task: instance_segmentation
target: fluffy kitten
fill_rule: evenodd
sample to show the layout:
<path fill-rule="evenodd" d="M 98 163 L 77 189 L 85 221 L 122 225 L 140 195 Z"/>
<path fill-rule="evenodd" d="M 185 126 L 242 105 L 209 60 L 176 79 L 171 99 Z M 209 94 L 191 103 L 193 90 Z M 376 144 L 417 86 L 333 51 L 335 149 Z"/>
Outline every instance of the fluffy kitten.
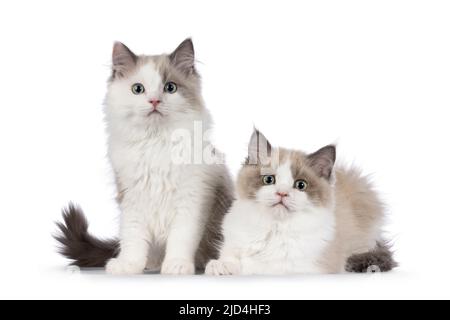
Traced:
<path fill-rule="evenodd" d="M 56 238 L 63 244 L 62 253 L 81 267 L 106 267 L 107 272 L 113 274 L 141 274 L 145 269 L 158 270 L 165 274 L 193 274 L 196 268 L 203 268 L 210 259 L 217 256 L 217 245 L 221 239 L 218 228 L 232 201 L 233 189 L 228 172 L 221 157 L 208 142 L 203 141 L 203 135 L 211 126 L 210 116 L 204 105 L 201 95 L 200 78 L 195 67 L 194 49 L 191 39 L 186 39 L 173 53 L 151 56 L 137 56 L 123 44 L 115 43 L 113 53 L 113 73 L 109 83 L 105 106 L 108 137 L 108 155 L 115 173 L 118 192 L 117 198 L 121 211 L 120 240 L 101 241 L 87 233 L 87 221 L 80 209 L 71 205 L 64 213 L 65 224 L 58 224 L 62 234 Z M 194 129 L 201 126 L 200 139 L 204 146 L 202 155 L 209 158 L 210 164 L 188 162 L 180 163 L 173 161 L 174 152 L 191 155 L 193 144 L 180 143 L 176 138 L 176 133 L 187 133 L 194 138 Z"/>
<path fill-rule="evenodd" d="M 238 198 L 225 218 L 223 224 L 224 241 L 219 260 L 210 261 L 205 272 L 211 275 L 241 274 L 245 275 L 258 274 L 333 273 L 346 271 L 365 272 L 370 265 L 375 264 L 384 272 L 395 266 L 391 253 L 383 243 L 381 235 L 381 228 L 383 221 L 383 206 L 367 179 L 354 169 L 334 168 L 336 150 L 334 146 L 327 146 L 312 154 L 282 149 L 274 149 L 262 134 L 254 132 L 249 147 L 249 156 L 238 177 Z"/>

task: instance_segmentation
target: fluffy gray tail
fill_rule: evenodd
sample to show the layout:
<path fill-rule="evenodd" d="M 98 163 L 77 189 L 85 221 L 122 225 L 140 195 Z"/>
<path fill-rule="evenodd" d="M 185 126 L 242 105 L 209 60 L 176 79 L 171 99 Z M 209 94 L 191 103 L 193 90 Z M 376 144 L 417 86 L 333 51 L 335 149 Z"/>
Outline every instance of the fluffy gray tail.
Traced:
<path fill-rule="evenodd" d="M 107 240 L 102 240 L 93 236 L 88 233 L 88 223 L 82 210 L 73 204 L 69 204 L 67 208 L 63 209 L 63 217 L 64 223 L 57 223 L 59 233 L 53 237 L 61 244 L 59 252 L 69 259 L 73 260 L 72 265 L 84 268 L 104 267 L 109 259 L 116 257 L 119 252 L 119 242 L 117 239 Z"/>
<path fill-rule="evenodd" d="M 374 249 L 366 253 L 359 254 L 355 254 L 349 257 L 346 264 L 346 271 L 349 272 L 365 273 L 366 272 L 387 272 L 398 266 L 397 262 L 394 260 L 390 245 L 386 243 L 382 242 L 378 242 Z"/>

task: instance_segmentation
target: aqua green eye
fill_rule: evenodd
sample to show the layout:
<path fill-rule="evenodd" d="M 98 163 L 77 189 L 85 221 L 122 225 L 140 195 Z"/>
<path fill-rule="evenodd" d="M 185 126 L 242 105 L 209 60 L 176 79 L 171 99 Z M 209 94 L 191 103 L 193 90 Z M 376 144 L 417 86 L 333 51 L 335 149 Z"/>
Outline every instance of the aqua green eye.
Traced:
<path fill-rule="evenodd" d="M 132 86 L 132 90 L 133 94 L 138 95 L 140 95 L 144 93 L 145 92 L 145 88 L 142 84 L 138 83 L 137 83 Z"/>
<path fill-rule="evenodd" d="M 262 176 L 262 181 L 264 185 L 272 185 L 276 183 L 276 180 L 274 175 L 266 175 Z"/>
<path fill-rule="evenodd" d="M 300 179 L 295 182 L 294 187 L 295 188 L 301 191 L 305 191 L 308 187 L 308 183 L 304 180 Z"/>
<path fill-rule="evenodd" d="M 171 94 L 173 94 L 177 91 L 178 87 L 177 89 L 177 84 L 176 84 L 173 82 L 168 82 L 165 84 L 164 91 L 165 92 Z"/>

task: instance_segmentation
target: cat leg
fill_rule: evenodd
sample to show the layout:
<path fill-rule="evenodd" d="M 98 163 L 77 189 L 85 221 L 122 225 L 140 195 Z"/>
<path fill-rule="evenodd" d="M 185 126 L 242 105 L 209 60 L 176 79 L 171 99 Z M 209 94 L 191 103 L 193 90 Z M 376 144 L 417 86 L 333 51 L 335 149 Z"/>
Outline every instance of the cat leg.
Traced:
<path fill-rule="evenodd" d="M 218 260 L 212 260 L 208 263 L 206 267 L 205 272 L 206 275 L 217 276 L 221 276 L 236 275 L 240 274 L 240 268 L 238 260 L 234 260 L 230 259 L 224 260 L 220 259 Z"/>
<path fill-rule="evenodd" d="M 178 211 L 171 225 L 167 241 L 166 250 L 166 254 L 162 265 L 161 272 L 163 274 L 176 275 L 191 275 L 195 274 L 195 255 L 198 249 L 204 229 L 204 223 L 199 216 L 200 209 L 186 211 L 188 210 Z"/>
<path fill-rule="evenodd" d="M 117 275 L 122 275 L 139 274 L 143 273 L 147 263 L 147 258 L 149 249 L 148 234 L 145 228 L 145 224 L 140 213 L 131 211 L 124 211 L 122 215 L 121 228 L 120 252 L 117 258 L 112 259 L 107 263 L 106 268 L 107 273 Z"/>
<path fill-rule="evenodd" d="M 205 271 L 206 275 L 218 276 L 237 275 L 241 274 L 241 265 L 240 261 L 238 257 L 237 250 L 232 248 L 225 242 L 221 251 L 220 258 L 217 260 L 211 260 L 207 265 Z"/>

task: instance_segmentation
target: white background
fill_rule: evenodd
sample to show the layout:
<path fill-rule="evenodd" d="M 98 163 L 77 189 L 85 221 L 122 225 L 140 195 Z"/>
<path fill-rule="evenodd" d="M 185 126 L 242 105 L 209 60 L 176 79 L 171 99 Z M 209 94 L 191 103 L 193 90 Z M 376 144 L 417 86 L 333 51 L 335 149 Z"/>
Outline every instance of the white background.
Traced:
<path fill-rule="evenodd" d="M 449 182 L 450 34 L 450 6 L 448 1 L 241 1 L 40 1 L 1 1 L 0 9 L 0 298 L 221 298 L 225 299 L 358 298 L 450 298 L 449 254 L 450 232 Z M 170 52 L 187 36 L 193 36 L 204 82 L 204 97 L 215 120 L 217 146 L 227 154 L 230 167 L 235 174 L 246 153 L 246 145 L 254 123 L 277 145 L 311 151 L 331 142 L 338 142 L 340 160 L 360 165 L 372 177 L 386 202 L 389 215 L 388 235 L 394 240 L 397 260 L 402 264 L 394 273 L 380 275 L 359 275 L 233 278 L 139 276 L 118 278 L 107 276 L 100 272 L 71 275 L 65 268 L 67 262 L 55 252 L 56 244 L 50 235 L 55 229 L 53 222 L 60 219 L 60 210 L 70 199 L 81 204 L 90 220 L 92 232 L 104 237 L 116 235 L 119 213 L 114 202 L 114 185 L 107 159 L 102 109 L 113 41 L 121 40 L 138 53 Z"/>

